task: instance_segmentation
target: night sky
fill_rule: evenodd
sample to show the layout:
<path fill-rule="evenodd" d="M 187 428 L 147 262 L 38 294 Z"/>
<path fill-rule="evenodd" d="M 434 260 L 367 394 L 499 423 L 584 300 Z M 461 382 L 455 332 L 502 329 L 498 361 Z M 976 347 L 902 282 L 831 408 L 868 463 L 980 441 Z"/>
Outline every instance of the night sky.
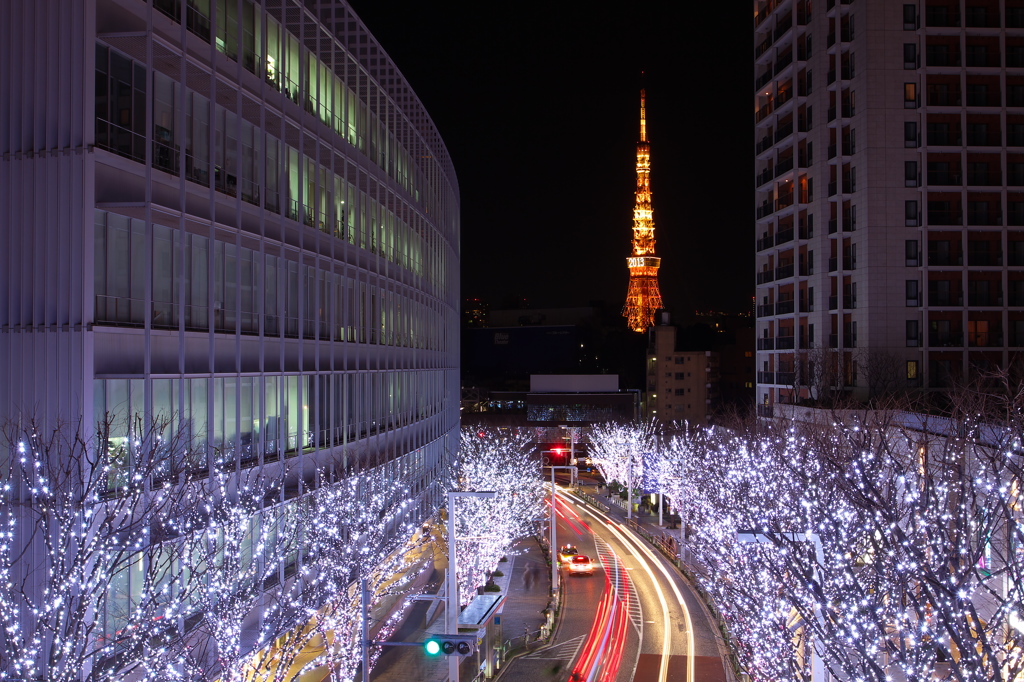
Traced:
<path fill-rule="evenodd" d="M 639 89 L 646 86 L 652 159 L 652 185 L 661 289 L 666 305 L 681 322 L 695 310 L 749 311 L 754 282 L 752 213 L 751 34 L 750 6 L 741 1 L 625 3 L 598 9 L 595 3 L 552 1 L 541 3 L 433 2 L 390 0 L 352 0 L 352 5 L 416 91 L 446 141 L 458 175 L 462 204 L 462 296 L 483 298 L 497 308 L 524 296 L 531 307 L 584 306 L 597 299 L 621 307 L 627 285 L 635 180 L 635 147 L 639 134 Z"/>

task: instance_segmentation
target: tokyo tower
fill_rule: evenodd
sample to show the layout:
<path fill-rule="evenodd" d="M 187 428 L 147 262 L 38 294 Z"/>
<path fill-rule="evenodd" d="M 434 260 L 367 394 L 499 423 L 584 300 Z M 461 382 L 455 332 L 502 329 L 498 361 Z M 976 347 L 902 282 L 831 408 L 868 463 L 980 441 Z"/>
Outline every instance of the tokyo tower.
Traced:
<path fill-rule="evenodd" d="M 655 255 L 654 225 L 650 184 L 650 148 L 646 133 L 645 91 L 640 91 L 640 139 L 637 145 L 637 184 L 633 223 L 632 255 L 626 260 L 631 275 L 623 314 L 627 319 L 627 324 L 632 331 L 642 332 L 652 325 L 656 311 L 663 307 L 658 282 L 658 271 L 661 259 Z"/>

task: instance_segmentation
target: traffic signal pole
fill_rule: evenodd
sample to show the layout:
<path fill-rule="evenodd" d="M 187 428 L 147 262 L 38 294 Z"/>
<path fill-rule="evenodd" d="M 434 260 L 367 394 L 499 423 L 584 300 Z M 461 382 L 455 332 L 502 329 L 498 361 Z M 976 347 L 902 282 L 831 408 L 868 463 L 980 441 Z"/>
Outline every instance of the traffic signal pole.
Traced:
<path fill-rule="evenodd" d="M 494 498 L 498 494 L 493 491 L 472 492 L 468 491 L 449 491 L 448 496 L 448 561 L 446 619 L 446 629 L 450 635 L 458 635 L 459 598 L 458 593 L 455 518 L 455 498 L 461 497 Z M 457 656 L 449 656 L 449 682 L 459 682 L 459 665 L 462 659 Z"/>

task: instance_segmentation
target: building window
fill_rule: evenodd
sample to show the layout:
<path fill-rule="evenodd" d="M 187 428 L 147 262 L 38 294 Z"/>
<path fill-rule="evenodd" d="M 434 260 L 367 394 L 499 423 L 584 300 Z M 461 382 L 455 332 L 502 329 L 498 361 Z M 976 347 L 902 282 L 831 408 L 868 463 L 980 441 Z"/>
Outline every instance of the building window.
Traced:
<path fill-rule="evenodd" d="M 918 347 L 920 343 L 919 320 L 906 320 L 906 347 Z"/>
<path fill-rule="evenodd" d="M 916 30 L 917 26 L 916 5 L 914 4 L 903 4 L 903 24 L 904 30 Z"/>
<path fill-rule="evenodd" d="M 917 108 L 917 83 L 907 82 L 904 86 L 904 108 Z"/>
<path fill-rule="evenodd" d="M 914 148 L 918 147 L 918 127 L 916 121 L 908 121 L 904 123 L 904 143 L 906 148 Z"/>
<path fill-rule="evenodd" d="M 918 178 L 918 166 L 917 161 L 905 161 L 905 187 L 916 187 L 919 185 Z"/>
<path fill-rule="evenodd" d="M 906 280 L 905 285 L 905 289 L 906 307 L 916 307 L 920 305 L 919 298 L 919 282 L 916 280 Z"/>
<path fill-rule="evenodd" d="M 908 380 L 916 380 L 918 377 L 918 362 L 916 361 L 912 360 L 907 362 L 906 369 L 906 375 Z"/>
<path fill-rule="evenodd" d="M 914 43 L 905 43 L 903 49 L 904 69 L 917 69 L 917 45 Z"/>
<path fill-rule="evenodd" d="M 918 226 L 919 222 L 918 205 L 917 200 L 905 200 L 905 226 Z"/>
<path fill-rule="evenodd" d="M 919 244 L 918 240 L 905 240 L 905 252 L 906 266 L 911 267 L 915 267 L 919 266 Z"/>

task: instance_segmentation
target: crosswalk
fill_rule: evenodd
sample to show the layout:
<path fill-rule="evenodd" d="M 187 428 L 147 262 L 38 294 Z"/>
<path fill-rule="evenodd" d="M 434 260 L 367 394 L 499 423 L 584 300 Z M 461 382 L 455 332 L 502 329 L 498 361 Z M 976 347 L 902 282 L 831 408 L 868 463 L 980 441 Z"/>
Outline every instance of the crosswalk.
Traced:
<path fill-rule="evenodd" d="M 585 640 L 585 634 L 552 646 L 542 649 L 530 654 L 523 656 L 523 658 L 530 659 L 537 659 L 561 661 L 567 663 L 574 661 Z"/>
<path fill-rule="evenodd" d="M 604 565 L 614 588 L 619 595 L 627 595 L 626 605 L 630 620 L 637 632 L 642 638 L 643 626 L 642 610 L 637 593 L 627 572 L 610 546 L 601 537 L 594 535 L 599 561 Z"/>

